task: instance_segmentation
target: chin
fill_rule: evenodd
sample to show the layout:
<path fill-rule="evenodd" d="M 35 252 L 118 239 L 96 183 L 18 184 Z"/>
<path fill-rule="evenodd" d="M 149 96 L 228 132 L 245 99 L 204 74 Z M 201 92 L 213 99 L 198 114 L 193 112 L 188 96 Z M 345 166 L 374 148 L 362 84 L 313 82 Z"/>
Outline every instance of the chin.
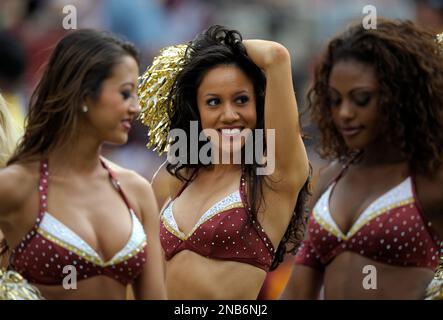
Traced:
<path fill-rule="evenodd" d="M 243 148 L 245 146 L 241 145 L 240 146 L 236 145 L 229 144 L 227 145 L 223 145 L 219 148 L 219 152 L 226 153 L 234 154 L 240 152 Z"/>
<path fill-rule="evenodd" d="M 126 135 L 124 136 L 119 136 L 117 137 L 115 136 L 109 139 L 107 139 L 107 143 L 108 142 L 115 145 L 121 145 L 126 144 L 128 140 L 128 136 Z"/>
<path fill-rule="evenodd" d="M 349 149 L 354 150 L 361 150 L 365 148 L 368 144 L 367 142 L 359 141 L 347 141 L 345 140 L 346 145 Z"/>
<path fill-rule="evenodd" d="M 242 152 L 243 148 L 241 147 L 237 147 L 233 149 L 232 147 L 227 145 L 228 146 L 223 146 L 218 148 L 218 150 L 220 157 L 223 157 L 219 160 L 224 164 L 234 164 L 234 163 L 238 164 L 238 161 L 242 162 Z M 228 163 L 224 162 L 228 161 Z"/>
<path fill-rule="evenodd" d="M 352 150 L 361 150 L 372 144 L 376 141 L 375 135 L 370 132 L 365 131 L 363 132 L 362 132 L 358 135 L 351 137 L 342 136 L 345 143 L 348 148 Z"/>

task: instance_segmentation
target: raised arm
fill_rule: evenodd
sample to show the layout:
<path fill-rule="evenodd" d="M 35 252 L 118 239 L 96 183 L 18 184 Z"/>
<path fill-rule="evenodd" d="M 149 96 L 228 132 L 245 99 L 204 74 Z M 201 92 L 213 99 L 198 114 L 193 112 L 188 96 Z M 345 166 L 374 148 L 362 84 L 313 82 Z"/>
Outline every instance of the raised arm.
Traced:
<path fill-rule="evenodd" d="M 309 171 L 309 166 L 306 151 L 301 136 L 298 111 L 292 80 L 290 53 L 283 45 L 275 42 L 262 40 L 243 40 L 248 54 L 252 61 L 265 72 L 266 76 L 265 117 L 265 129 L 275 129 L 275 169 L 273 175 L 290 188 L 300 189 L 308 177 Z M 268 162 L 272 160 L 268 151 Z M 267 134 L 267 139 L 269 147 L 269 136 Z"/>

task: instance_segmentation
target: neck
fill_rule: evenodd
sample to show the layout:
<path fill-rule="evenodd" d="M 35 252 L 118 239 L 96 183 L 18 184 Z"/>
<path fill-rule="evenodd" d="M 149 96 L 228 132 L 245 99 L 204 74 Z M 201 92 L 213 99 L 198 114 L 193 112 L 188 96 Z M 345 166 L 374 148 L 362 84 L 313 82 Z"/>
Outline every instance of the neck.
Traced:
<path fill-rule="evenodd" d="M 49 155 L 50 169 L 57 175 L 64 175 L 73 172 L 86 175 L 94 173 L 97 169 L 101 167 L 100 158 L 101 147 L 102 143 L 92 136 L 80 135 L 80 136 L 67 143 L 62 147 L 57 149 Z"/>
<path fill-rule="evenodd" d="M 204 170 L 205 171 L 211 172 L 211 175 L 218 176 L 220 177 L 232 174 L 242 170 L 242 166 L 239 164 L 216 164 L 211 166 Z"/>
<path fill-rule="evenodd" d="M 402 155 L 400 149 L 392 143 L 388 143 L 387 141 L 377 141 L 363 149 L 363 152 L 360 160 L 358 163 L 359 165 L 368 167 L 386 164 L 395 164 L 407 161 Z"/>

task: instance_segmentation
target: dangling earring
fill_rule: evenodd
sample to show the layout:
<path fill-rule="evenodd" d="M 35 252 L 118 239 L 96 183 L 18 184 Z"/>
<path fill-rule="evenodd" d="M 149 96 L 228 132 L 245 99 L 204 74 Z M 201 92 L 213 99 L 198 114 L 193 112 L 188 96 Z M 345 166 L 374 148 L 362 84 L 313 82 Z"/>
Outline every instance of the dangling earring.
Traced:
<path fill-rule="evenodd" d="M 82 111 L 83 113 L 87 113 L 88 111 L 88 106 L 87 105 L 83 105 L 82 107 Z"/>

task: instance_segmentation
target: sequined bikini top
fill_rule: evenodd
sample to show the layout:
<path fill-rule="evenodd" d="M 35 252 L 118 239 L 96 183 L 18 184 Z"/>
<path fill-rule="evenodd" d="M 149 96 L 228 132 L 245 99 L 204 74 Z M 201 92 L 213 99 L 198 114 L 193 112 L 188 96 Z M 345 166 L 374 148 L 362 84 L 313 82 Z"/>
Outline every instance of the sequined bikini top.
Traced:
<path fill-rule="evenodd" d="M 123 248 L 108 261 L 104 261 L 100 255 L 87 243 L 83 239 L 48 212 L 46 211 L 48 198 L 48 160 L 43 160 L 41 164 L 39 187 L 39 213 L 35 224 L 13 251 L 10 258 L 10 267 L 19 273 L 31 283 L 46 285 L 62 285 L 63 280 L 71 270 L 75 268 L 78 280 L 81 280 L 101 275 L 107 276 L 125 285 L 135 280 L 142 270 L 147 256 L 146 245 L 146 236 L 143 227 L 131 207 L 113 172 L 102 159 L 102 165 L 108 172 L 113 185 L 119 192 L 127 206 L 132 220 L 132 230 L 129 240 Z"/>
<path fill-rule="evenodd" d="M 208 258 L 233 261 L 250 264 L 269 272 L 275 253 L 273 245 L 257 220 L 253 220 L 250 213 L 250 208 L 247 202 L 245 191 L 245 180 L 242 175 L 239 189 L 220 200 L 204 213 L 190 232 L 186 235 L 180 230 L 175 220 L 173 212 L 174 200 L 169 203 L 161 213 L 160 240 L 167 260 L 172 259 L 175 255 L 184 250 L 189 250 Z M 186 183 L 176 198 L 181 194 L 188 184 Z"/>
<path fill-rule="evenodd" d="M 321 269 L 341 253 L 345 251 L 351 251 L 374 260 L 389 264 L 410 267 L 421 267 L 428 268 L 434 271 L 439 261 L 439 255 L 443 242 L 431 228 L 431 222 L 427 221 L 422 212 L 416 193 L 414 177 L 410 176 L 398 185 L 388 191 L 371 203 L 362 213 L 347 233 L 343 232 L 334 221 L 329 208 L 329 201 L 338 177 L 325 191 L 315 205 L 309 220 L 308 230 L 309 240 L 305 240 L 299 250 L 295 259 L 296 263 L 308 265 L 317 269 Z"/>

